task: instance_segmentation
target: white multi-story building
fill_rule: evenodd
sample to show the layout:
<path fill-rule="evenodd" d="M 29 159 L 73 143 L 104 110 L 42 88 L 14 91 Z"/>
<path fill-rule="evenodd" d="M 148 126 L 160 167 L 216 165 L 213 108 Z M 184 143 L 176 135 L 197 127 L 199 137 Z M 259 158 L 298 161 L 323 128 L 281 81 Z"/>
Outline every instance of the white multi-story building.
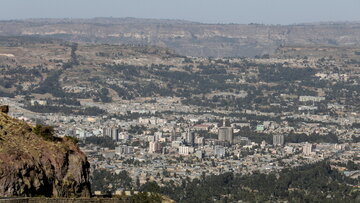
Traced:
<path fill-rule="evenodd" d="M 119 146 L 115 148 L 115 152 L 117 155 L 132 154 L 134 153 L 134 148 L 132 146 L 122 145 L 120 146 Z"/>
<path fill-rule="evenodd" d="M 303 154 L 306 156 L 308 156 L 312 154 L 313 149 L 313 145 L 310 143 L 305 143 L 305 145 L 303 147 Z"/>
<path fill-rule="evenodd" d="M 273 146 L 283 146 L 284 144 L 284 135 L 278 134 L 274 135 L 273 136 Z"/>
<path fill-rule="evenodd" d="M 194 147 L 184 146 L 180 146 L 179 149 L 179 154 L 184 155 L 188 155 L 194 153 Z"/>
<path fill-rule="evenodd" d="M 309 96 L 300 96 L 299 99 L 300 102 L 305 102 L 309 101 L 318 102 L 325 100 L 325 97 Z"/>
<path fill-rule="evenodd" d="M 150 142 L 149 145 L 149 153 L 157 153 L 161 152 L 161 144 L 157 141 L 153 141 L 155 142 Z"/>

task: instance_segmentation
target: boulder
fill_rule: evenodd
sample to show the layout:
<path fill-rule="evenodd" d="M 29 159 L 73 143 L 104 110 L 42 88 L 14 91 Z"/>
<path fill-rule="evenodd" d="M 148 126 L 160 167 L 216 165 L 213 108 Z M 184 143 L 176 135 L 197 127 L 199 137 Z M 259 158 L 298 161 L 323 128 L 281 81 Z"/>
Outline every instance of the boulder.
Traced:
<path fill-rule="evenodd" d="M 1 105 L 0 108 L 0 112 L 5 113 L 7 114 L 9 111 L 9 106 L 7 105 Z"/>

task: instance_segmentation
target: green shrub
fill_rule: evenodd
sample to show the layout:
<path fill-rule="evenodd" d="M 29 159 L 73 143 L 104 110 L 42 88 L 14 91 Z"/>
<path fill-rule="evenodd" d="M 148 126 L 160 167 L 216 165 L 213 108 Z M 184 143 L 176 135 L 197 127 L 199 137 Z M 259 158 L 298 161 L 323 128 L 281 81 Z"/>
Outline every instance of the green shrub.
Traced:
<path fill-rule="evenodd" d="M 50 141 L 55 141 L 56 139 L 56 137 L 54 135 L 54 128 L 51 126 L 46 126 L 44 125 L 38 124 L 33 128 L 33 132 L 38 135 L 44 138 L 45 140 Z"/>

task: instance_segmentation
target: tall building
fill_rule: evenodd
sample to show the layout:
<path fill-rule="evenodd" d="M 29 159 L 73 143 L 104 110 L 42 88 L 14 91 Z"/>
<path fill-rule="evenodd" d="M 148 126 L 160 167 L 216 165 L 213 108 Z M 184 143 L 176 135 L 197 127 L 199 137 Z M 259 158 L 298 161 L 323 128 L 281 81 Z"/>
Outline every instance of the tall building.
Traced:
<path fill-rule="evenodd" d="M 308 156 L 312 154 L 313 146 L 311 143 L 306 143 L 303 148 L 303 154 L 307 156 Z"/>
<path fill-rule="evenodd" d="M 117 128 L 112 128 L 111 138 L 115 141 L 118 141 L 119 139 L 119 129 Z"/>
<path fill-rule="evenodd" d="M 218 137 L 219 141 L 230 142 L 228 143 L 233 144 L 233 128 L 231 127 L 220 127 L 218 133 Z"/>
<path fill-rule="evenodd" d="M 176 139 L 176 133 L 175 128 L 171 131 L 170 140 L 171 141 L 175 141 Z"/>
<path fill-rule="evenodd" d="M 103 129 L 103 136 L 107 136 L 111 138 L 115 141 L 118 141 L 119 139 L 119 129 L 114 127 L 115 128 L 111 128 L 108 127 L 104 128 Z"/>
<path fill-rule="evenodd" d="M 218 129 L 218 140 L 221 141 L 226 141 L 227 128 L 222 127 Z"/>
<path fill-rule="evenodd" d="M 227 127 L 227 125 L 225 117 L 224 116 L 223 122 L 223 126 L 219 128 L 218 133 L 218 140 L 220 141 L 227 142 L 231 144 L 233 144 L 234 137 L 233 136 L 233 128 L 231 127 Z"/>
<path fill-rule="evenodd" d="M 195 133 L 192 131 L 191 131 L 188 129 L 186 136 L 186 140 L 185 140 L 187 145 L 193 146 L 195 142 Z"/>
<path fill-rule="evenodd" d="M 273 135 L 273 146 L 283 146 L 284 144 L 284 135 L 276 134 L 278 135 Z"/>
<path fill-rule="evenodd" d="M 153 141 L 155 142 L 150 142 L 149 145 L 149 153 L 157 153 L 161 152 L 161 144 L 157 141 Z"/>
<path fill-rule="evenodd" d="M 104 138 L 106 136 L 111 136 L 111 128 L 106 127 L 104 128 L 103 129 L 103 134 Z"/>

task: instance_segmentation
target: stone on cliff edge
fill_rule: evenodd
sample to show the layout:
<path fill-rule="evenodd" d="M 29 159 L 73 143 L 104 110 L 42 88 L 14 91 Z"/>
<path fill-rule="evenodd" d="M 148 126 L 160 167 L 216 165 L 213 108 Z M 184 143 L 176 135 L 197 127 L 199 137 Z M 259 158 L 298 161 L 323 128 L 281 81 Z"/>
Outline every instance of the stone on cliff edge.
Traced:
<path fill-rule="evenodd" d="M 5 105 L 1 105 L 3 106 L 0 106 L 0 112 L 5 113 L 7 114 L 9 111 L 9 106 Z"/>
<path fill-rule="evenodd" d="M 41 136 L 34 133 L 32 127 L 25 123 L 16 119 L 12 118 L 1 111 L 0 114 L 0 140 L 0 196 L 4 197 L 17 196 L 28 196 L 32 197 L 36 196 L 55 197 L 89 197 L 91 193 L 89 179 L 89 164 L 85 155 L 71 139 L 65 138 L 56 138 L 56 140 L 50 141 L 45 139 Z"/>

